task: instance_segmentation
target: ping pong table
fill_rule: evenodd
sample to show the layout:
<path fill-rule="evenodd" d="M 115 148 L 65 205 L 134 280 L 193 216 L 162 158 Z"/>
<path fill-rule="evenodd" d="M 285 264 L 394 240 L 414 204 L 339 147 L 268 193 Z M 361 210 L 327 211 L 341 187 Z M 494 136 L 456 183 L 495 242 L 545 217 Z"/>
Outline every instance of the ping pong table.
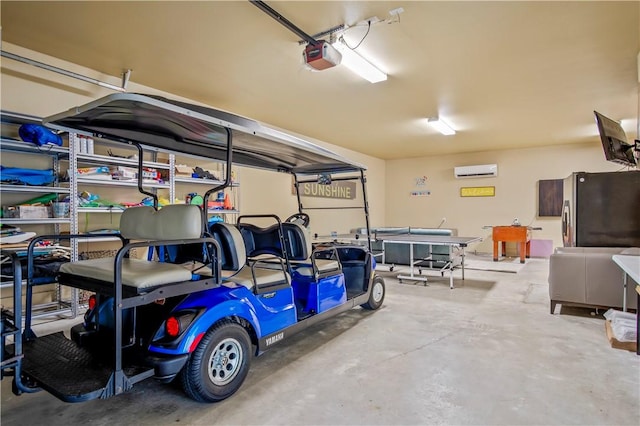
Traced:
<path fill-rule="evenodd" d="M 445 261 L 445 265 L 440 269 L 443 275 L 447 269 L 450 273 L 449 281 L 451 290 L 453 287 L 453 271 L 456 266 L 456 259 L 460 257 L 460 264 L 462 272 L 462 278 L 464 281 L 464 259 L 465 255 L 464 250 L 470 244 L 475 242 L 482 241 L 482 237 L 466 237 L 435 235 L 399 234 L 394 235 L 386 234 L 384 235 L 376 235 L 376 239 L 382 242 L 382 264 L 385 264 L 385 244 L 392 243 L 409 245 L 410 273 L 409 275 L 398 274 L 397 278 L 401 284 L 403 280 L 418 281 L 422 281 L 426 285 L 428 278 L 420 275 L 422 270 L 418 265 L 426 262 L 433 261 L 432 252 L 431 248 L 428 249 L 429 256 L 416 259 L 414 256 L 414 246 L 418 245 L 435 246 L 447 246 L 450 248 L 449 253 L 449 258 Z M 415 274 L 415 267 L 418 266 L 418 275 Z M 455 253 L 454 249 L 459 249 Z"/>

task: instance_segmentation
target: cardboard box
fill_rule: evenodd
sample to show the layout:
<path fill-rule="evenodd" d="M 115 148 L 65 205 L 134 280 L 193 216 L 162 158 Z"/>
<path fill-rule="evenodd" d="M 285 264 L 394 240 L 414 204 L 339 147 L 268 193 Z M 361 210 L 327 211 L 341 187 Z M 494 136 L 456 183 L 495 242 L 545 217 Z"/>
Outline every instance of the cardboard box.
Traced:
<path fill-rule="evenodd" d="M 178 164 L 179 165 L 175 165 L 175 170 L 176 176 L 185 177 L 191 177 L 193 172 L 193 168 L 186 165 Z"/>
<path fill-rule="evenodd" d="M 133 180 L 137 179 L 137 168 L 121 166 L 116 166 L 114 167 L 110 167 L 110 172 L 112 176 L 120 180 Z"/>
<path fill-rule="evenodd" d="M 621 342 L 617 340 L 614 336 L 611 324 L 611 321 L 607 320 L 605 322 L 605 326 L 607 337 L 610 343 L 612 348 L 626 350 L 636 352 L 637 342 Z"/>
<path fill-rule="evenodd" d="M 3 207 L 3 218 L 10 218 L 33 219 L 50 218 L 51 216 L 51 210 L 49 206 L 43 206 L 19 205 L 17 206 L 7 206 Z"/>

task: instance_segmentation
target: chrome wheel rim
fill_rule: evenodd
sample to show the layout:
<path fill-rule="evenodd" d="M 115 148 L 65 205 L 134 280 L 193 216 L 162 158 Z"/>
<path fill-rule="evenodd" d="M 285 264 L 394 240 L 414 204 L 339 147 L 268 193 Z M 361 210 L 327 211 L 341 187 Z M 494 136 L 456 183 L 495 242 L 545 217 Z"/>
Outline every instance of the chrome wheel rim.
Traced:
<path fill-rule="evenodd" d="M 382 300 L 384 292 L 383 285 L 378 282 L 374 284 L 372 291 L 373 302 L 379 303 Z"/>
<path fill-rule="evenodd" d="M 231 338 L 227 338 L 218 343 L 210 357 L 208 364 L 208 375 L 211 382 L 216 385 L 221 386 L 227 384 L 237 376 L 243 361 L 243 353 L 240 343 L 235 339 Z"/>

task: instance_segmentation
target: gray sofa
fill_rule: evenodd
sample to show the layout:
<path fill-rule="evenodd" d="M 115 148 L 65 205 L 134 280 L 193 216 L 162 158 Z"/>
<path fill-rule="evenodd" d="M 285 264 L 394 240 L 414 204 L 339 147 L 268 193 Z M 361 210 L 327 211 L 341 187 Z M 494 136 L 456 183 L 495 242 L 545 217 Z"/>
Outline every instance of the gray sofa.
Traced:
<path fill-rule="evenodd" d="M 583 247 L 558 247 L 550 257 L 548 284 L 549 282 L 550 313 L 553 314 L 557 304 L 565 304 L 583 306 L 609 308 L 621 308 L 623 303 L 623 271 L 612 259 L 613 254 L 627 254 L 640 256 L 640 248 Z M 635 284 L 629 277 L 627 292 L 627 308 L 636 309 Z"/>
<path fill-rule="evenodd" d="M 371 228 L 371 232 L 373 240 L 372 247 L 374 253 L 383 253 L 382 241 L 375 240 L 376 236 L 400 234 L 431 235 L 457 236 L 457 229 L 445 228 L 396 227 L 379 227 L 375 228 Z M 437 245 L 439 246 L 414 245 L 414 259 L 425 258 L 429 257 L 433 260 L 424 262 L 419 266 L 439 269 L 445 266 L 450 261 L 459 262 L 459 257 L 453 255 L 452 250 L 456 250 L 449 246 Z M 392 265 L 410 265 L 410 250 L 408 244 L 385 243 L 384 250 L 384 263 Z M 355 232 L 367 233 L 363 229 L 359 228 Z M 376 259 L 381 262 L 383 257 L 379 256 Z"/>

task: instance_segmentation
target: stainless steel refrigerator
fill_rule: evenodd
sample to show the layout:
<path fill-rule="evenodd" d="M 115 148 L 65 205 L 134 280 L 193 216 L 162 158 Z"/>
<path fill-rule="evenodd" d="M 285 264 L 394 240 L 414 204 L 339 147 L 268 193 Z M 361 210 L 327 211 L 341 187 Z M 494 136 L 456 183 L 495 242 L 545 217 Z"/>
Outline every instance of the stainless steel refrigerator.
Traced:
<path fill-rule="evenodd" d="M 624 171 L 620 172 L 590 173 L 582 172 L 574 173 L 564 180 L 563 191 L 564 199 L 562 217 L 563 246 L 591 247 L 640 247 L 640 171 Z"/>

